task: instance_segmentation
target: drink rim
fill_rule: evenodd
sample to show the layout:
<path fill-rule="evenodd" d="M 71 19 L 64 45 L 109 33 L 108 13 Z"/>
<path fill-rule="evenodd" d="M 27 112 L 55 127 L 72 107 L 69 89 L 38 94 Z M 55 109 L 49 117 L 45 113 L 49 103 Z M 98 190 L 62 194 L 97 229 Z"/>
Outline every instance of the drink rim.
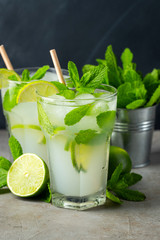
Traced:
<path fill-rule="evenodd" d="M 85 99 L 87 98 L 79 99 L 66 99 L 60 100 L 62 99 L 58 99 L 55 97 L 54 99 L 54 95 L 46 97 L 38 93 L 38 91 L 36 91 L 37 97 L 37 101 L 39 97 L 42 101 L 48 104 L 56 104 L 57 101 L 57 104 L 61 102 L 64 103 L 70 102 L 71 103 L 77 101 L 75 102 L 80 102 L 86 100 L 106 100 L 104 101 L 108 100 L 108 101 L 112 99 L 117 96 L 117 89 L 115 87 L 108 85 L 104 84 L 100 84 L 111 89 L 114 91 L 111 95 L 103 97 L 103 95 L 99 96 L 101 97 L 96 97 L 96 99 L 93 95 L 93 98 Z M 94 90 L 99 90 L 99 92 L 110 92 L 104 89 L 100 89 L 98 88 Z M 71 90 L 74 90 L 74 88 L 71 88 Z"/>
<path fill-rule="evenodd" d="M 29 71 L 36 70 L 37 70 L 41 67 L 27 67 L 23 68 L 17 68 L 13 70 L 17 73 L 19 72 L 17 71 L 21 71 L 21 72 L 26 69 L 28 69 Z M 19 84 L 24 83 L 28 84 L 27 83 L 33 82 L 31 81 L 37 81 L 42 79 L 36 79 L 38 80 L 34 79 L 29 81 L 15 81 L 8 79 L 7 78 L 7 82 L 12 83 Z M 63 76 L 69 77 L 69 73 L 67 69 L 61 69 L 63 74 L 65 75 Z M 46 71 L 49 72 L 54 72 L 56 75 L 56 71 L 55 68 L 51 67 Z M 57 79 L 58 81 L 58 76 Z"/>

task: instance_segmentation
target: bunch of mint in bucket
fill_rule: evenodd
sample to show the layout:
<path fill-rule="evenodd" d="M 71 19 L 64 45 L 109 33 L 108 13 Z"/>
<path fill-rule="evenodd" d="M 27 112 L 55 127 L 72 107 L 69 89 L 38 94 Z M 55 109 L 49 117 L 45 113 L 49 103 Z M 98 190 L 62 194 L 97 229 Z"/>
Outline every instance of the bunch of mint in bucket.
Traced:
<path fill-rule="evenodd" d="M 1 156 L 0 159 L 0 188 L 8 186 L 9 190 L 15 195 L 21 197 L 31 197 L 37 200 L 44 201 L 48 203 L 51 201 L 51 193 L 49 183 L 49 171 L 47 166 L 45 162 L 39 157 L 35 154 L 29 153 L 23 154 L 22 148 L 20 144 L 16 138 L 12 135 L 9 139 L 9 145 L 12 156 L 14 160 L 12 164 L 9 160 Z M 146 198 L 144 194 L 138 191 L 130 189 L 129 187 L 135 184 L 142 179 L 141 175 L 131 172 L 132 164 L 128 153 L 124 150 L 118 147 L 111 146 L 110 149 L 109 164 L 108 179 L 106 191 L 106 197 L 115 203 L 122 204 L 122 199 L 130 201 L 142 201 Z"/>
<path fill-rule="evenodd" d="M 95 71 L 95 69 L 99 68 L 103 69 L 104 67 L 108 67 L 108 71 L 105 77 L 104 83 L 114 86 L 118 90 L 117 99 L 117 108 L 135 109 L 139 108 L 150 107 L 159 103 L 160 99 L 160 69 L 155 69 L 150 73 L 146 74 L 145 76 L 139 71 L 137 69 L 136 63 L 133 62 L 133 54 L 128 47 L 126 48 L 121 55 L 122 67 L 118 66 L 116 57 L 112 49 L 112 45 L 109 45 L 105 53 L 105 59 L 96 59 L 98 65 L 93 65 L 87 64 L 83 66 L 82 70 L 84 74 Z"/>

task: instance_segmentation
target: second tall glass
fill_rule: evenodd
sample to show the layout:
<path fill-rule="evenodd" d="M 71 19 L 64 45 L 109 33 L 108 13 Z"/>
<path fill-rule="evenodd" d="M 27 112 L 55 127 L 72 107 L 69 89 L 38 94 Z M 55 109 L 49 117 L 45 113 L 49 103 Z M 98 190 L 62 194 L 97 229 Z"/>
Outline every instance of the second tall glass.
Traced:
<path fill-rule="evenodd" d="M 20 143 L 22 147 L 24 153 L 34 153 L 38 155 L 47 162 L 47 158 L 46 143 L 45 137 L 39 125 L 38 118 L 37 110 L 36 101 L 30 100 L 33 94 L 35 94 L 36 88 L 38 86 L 42 83 L 41 80 L 48 82 L 57 81 L 57 76 L 54 68 L 50 68 L 46 73 L 44 77 L 40 80 L 33 80 L 28 82 L 16 81 L 11 80 L 3 81 L 3 83 L 1 91 L 3 107 L 4 114 L 7 122 L 7 127 L 9 131 L 9 134 L 14 136 Z M 19 93 L 24 89 L 29 86 L 30 83 L 30 96 L 24 96 L 24 101 L 19 103 L 17 101 Z M 27 68 L 30 72 L 31 76 L 39 69 L 37 68 Z M 20 76 L 24 69 L 17 69 L 15 70 Z M 67 70 L 63 70 L 63 74 L 67 77 L 68 73 Z M 36 81 L 40 81 L 38 85 L 31 84 Z M 42 88 L 44 87 L 42 84 Z"/>

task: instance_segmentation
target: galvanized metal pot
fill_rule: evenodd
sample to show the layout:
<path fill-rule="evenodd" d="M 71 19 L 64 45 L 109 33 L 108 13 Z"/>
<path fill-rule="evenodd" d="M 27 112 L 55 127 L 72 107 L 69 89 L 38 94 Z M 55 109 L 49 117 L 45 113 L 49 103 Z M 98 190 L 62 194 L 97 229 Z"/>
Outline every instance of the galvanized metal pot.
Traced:
<path fill-rule="evenodd" d="M 115 125 L 114 130 L 111 137 L 111 145 L 118 146 L 126 150 L 129 154 L 131 158 L 132 162 L 132 167 L 134 168 L 143 167 L 149 164 L 150 162 L 150 156 L 152 137 L 154 127 L 155 119 L 155 114 L 156 106 L 152 106 L 152 107 L 136 109 L 134 110 L 121 109 L 117 109 L 117 117 Z"/>

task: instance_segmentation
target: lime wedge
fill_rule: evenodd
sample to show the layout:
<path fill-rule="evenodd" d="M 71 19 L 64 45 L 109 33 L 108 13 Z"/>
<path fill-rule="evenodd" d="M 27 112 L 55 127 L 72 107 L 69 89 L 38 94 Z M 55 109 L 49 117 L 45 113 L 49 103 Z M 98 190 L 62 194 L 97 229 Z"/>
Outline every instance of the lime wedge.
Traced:
<path fill-rule="evenodd" d="M 46 81 L 40 80 L 36 81 L 33 81 L 23 86 L 19 91 L 17 96 L 16 103 L 29 102 L 35 102 L 36 100 L 36 91 L 41 95 L 46 97 L 57 93 L 58 91 L 58 89 L 51 83 Z"/>
<path fill-rule="evenodd" d="M 78 172 L 82 171 L 86 172 L 88 168 L 90 161 L 90 152 L 92 151 L 91 146 L 82 144 L 76 144 L 76 143 L 74 140 L 71 144 L 71 157 L 73 166 Z"/>
<path fill-rule="evenodd" d="M 22 155 L 14 161 L 8 172 L 7 177 L 7 183 L 8 187 L 13 194 L 17 196 L 24 197 L 28 197 L 35 196 L 42 192 L 46 186 L 49 179 L 49 172 L 47 166 L 43 160 L 35 154 L 29 153 L 27 153 Z"/>
<path fill-rule="evenodd" d="M 0 69 L 0 90 L 2 87 L 2 83 L 3 81 L 3 85 L 5 88 L 4 83 L 6 83 L 6 87 L 7 87 L 7 83 L 8 77 L 9 77 L 14 75 L 17 80 L 20 81 L 21 81 L 21 78 L 20 77 L 15 71 L 6 69 L 5 68 L 1 68 L 3 69 Z"/>
<path fill-rule="evenodd" d="M 42 131 L 41 132 L 41 128 L 37 125 L 27 124 L 29 125 L 17 124 L 15 126 L 14 124 L 11 128 L 11 130 L 18 129 L 22 129 L 20 128 L 25 129 L 31 129 L 39 131 L 40 135 L 39 133 L 40 136 L 37 143 L 40 144 L 46 144 L 46 139 Z"/>
<path fill-rule="evenodd" d="M 17 125 L 13 125 L 11 128 L 11 130 L 18 128 L 29 128 L 41 131 L 41 128 L 37 125 L 33 125 L 29 124 L 27 125 L 19 124 L 15 124 Z"/>

